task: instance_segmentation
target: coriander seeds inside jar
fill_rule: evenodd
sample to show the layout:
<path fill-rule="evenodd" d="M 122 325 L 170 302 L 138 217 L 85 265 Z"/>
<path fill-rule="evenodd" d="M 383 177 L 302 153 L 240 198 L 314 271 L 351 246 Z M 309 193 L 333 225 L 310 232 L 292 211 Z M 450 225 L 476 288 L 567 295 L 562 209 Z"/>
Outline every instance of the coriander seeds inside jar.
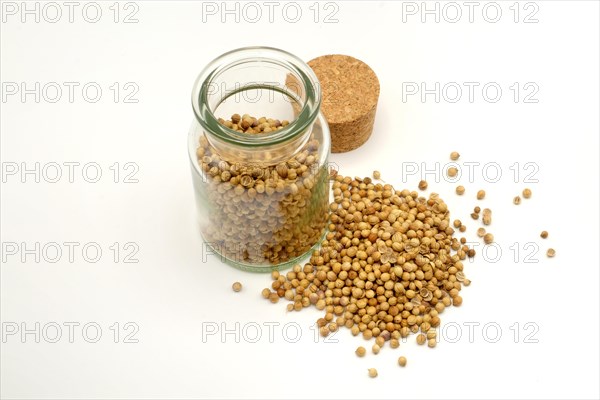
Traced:
<path fill-rule="evenodd" d="M 299 261 L 321 241 L 327 224 L 329 192 L 327 160 L 330 152 L 330 134 L 326 121 L 320 112 L 321 92 L 317 78 L 307 64 L 291 54 L 278 49 L 262 47 L 248 47 L 225 53 L 210 63 L 200 74 L 193 88 L 192 103 L 195 116 L 188 138 L 188 146 L 201 233 L 207 246 L 222 256 L 222 260 L 238 268 L 255 271 L 267 271 L 288 267 Z"/>

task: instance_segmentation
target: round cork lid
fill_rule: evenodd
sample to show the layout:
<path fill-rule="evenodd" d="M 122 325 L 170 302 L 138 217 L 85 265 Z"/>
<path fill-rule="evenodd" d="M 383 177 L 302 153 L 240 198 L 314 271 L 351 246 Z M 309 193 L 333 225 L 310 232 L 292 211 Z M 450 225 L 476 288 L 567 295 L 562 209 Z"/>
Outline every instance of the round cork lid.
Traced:
<path fill-rule="evenodd" d="M 332 142 L 332 152 L 336 153 L 350 151 L 362 145 L 370 136 L 372 132 L 380 89 L 378 78 L 372 69 L 365 63 L 353 57 L 345 55 L 324 55 L 316 58 L 308 62 L 319 80 L 322 91 L 322 100 L 321 109 L 330 127 Z"/>

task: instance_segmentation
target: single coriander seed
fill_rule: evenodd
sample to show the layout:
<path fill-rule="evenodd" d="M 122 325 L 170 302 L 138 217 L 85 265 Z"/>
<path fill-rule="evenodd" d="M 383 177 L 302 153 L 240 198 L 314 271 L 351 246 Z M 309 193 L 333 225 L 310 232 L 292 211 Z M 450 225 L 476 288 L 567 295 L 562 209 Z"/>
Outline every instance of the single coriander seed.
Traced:
<path fill-rule="evenodd" d="M 418 335 L 417 336 L 416 340 L 418 345 L 422 345 L 425 344 L 426 340 L 426 336 L 422 333 Z"/>
<path fill-rule="evenodd" d="M 546 239 L 548 236 L 548 232 L 546 231 L 542 231 L 540 235 L 541 238 Z"/>
<path fill-rule="evenodd" d="M 398 363 L 401 367 L 405 367 L 407 363 L 407 361 L 406 357 L 402 356 L 398 358 Z"/>
<path fill-rule="evenodd" d="M 456 194 L 461 195 L 463 195 L 465 193 L 465 189 L 464 186 L 460 185 L 456 187 Z"/>
<path fill-rule="evenodd" d="M 494 236 L 490 233 L 486 233 L 483 238 L 486 245 L 487 244 L 491 244 L 494 240 Z"/>
<path fill-rule="evenodd" d="M 455 167 L 450 167 L 449 169 L 448 167 L 447 173 L 449 177 L 455 177 L 458 173 L 458 169 Z"/>
<path fill-rule="evenodd" d="M 525 188 L 527 189 L 524 189 L 522 193 L 524 198 L 527 199 L 531 198 L 532 192 L 529 188 Z"/>
<path fill-rule="evenodd" d="M 380 352 L 381 348 L 379 345 L 375 344 L 372 347 L 372 351 L 374 354 L 378 354 Z"/>
<path fill-rule="evenodd" d="M 240 292 L 242 289 L 242 284 L 240 282 L 236 282 L 232 284 L 232 288 L 234 292 Z"/>
<path fill-rule="evenodd" d="M 370 368 L 369 367 L 368 372 L 369 377 L 374 378 L 378 376 L 378 373 L 376 369 L 374 368 Z"/>
<path fill-rule="evenodd" d="M 519 196 L 515 196 L 513 200 L 513 202 L 515 205 L 519 205 L 521 202 L 521 197 Z"/>
<path fill-rule="evenodd" d="M 266 299 L 270 299 L 269 298 L 271 292 L 268 288 L 264 288 L 261 293 L 262 297 Z"/>
<path fill-rule="evenodd" d="M 428 185 L 428 184 L 425 180 L 421 180 L 418 185 L 418 188 L 423 191 L 427 189 Z"/>
<path fill-rule="evenodd" d="M 458 152 L 454 151 L 452 153 L 451 151 L 450 158 L 451 160 L 455 161 L 459 159 L 460 155 Z"/>
<path fill-rule="evenodd" d="M 359 357 L 364 357 L 366 353 L 366 349 L 362 346 L 360 346 L 356 349 L 355 354 Z"/>
<path fill-rule="evenodd" d="M 484 237 L 486 233 L 486 232 L 485 228 L 481 227 L 479 228 L 478 228 L 477 232 L 477 236 L 480 237 Z"/>
<path fill-rule="evenodd" d="M 480 200 L 484 199 L 486 194 L 484 190 L 480 190 L 478 191 L 476 196 L 478 200 Z"/>
<path fill-rule="evenodd" d="M 279 301 L 279 297 L 277 293 L 275 292 L 273 292 L 269 294 L 269 298 L 270 302 L 275 304 L 276 303 Z"/>
<path fill-rule="evenodd" d="M 555 251 L 553 248 L 549 248 L 546 253 L 547 257 L 551 258 L 554 257 L 556 252 Z"/>
<path fill-rule="evenodd" d="M 379 179 L 381 178 L 381 174 L 380 171 L 375 170 L 374 172 L 373 170 L 373 178 L 375 179 Z"/>

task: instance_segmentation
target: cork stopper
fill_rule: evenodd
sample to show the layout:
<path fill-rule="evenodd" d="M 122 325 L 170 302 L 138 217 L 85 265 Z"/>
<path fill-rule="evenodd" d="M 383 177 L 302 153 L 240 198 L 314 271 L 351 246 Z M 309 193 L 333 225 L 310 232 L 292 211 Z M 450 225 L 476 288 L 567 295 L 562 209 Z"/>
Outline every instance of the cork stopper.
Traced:
<path fill-rule="evenodd" d="M 380 89 L 378 78 L 374 72 L 367 64 L 353 57 L 344 55 L 324 55 L 316 58 L 308 62 L 319 80 L 322 90 L 322 100 L 321 109 L 330 127 L 333 154 L 351 151 L 365 143 L 372 133 Z"/>

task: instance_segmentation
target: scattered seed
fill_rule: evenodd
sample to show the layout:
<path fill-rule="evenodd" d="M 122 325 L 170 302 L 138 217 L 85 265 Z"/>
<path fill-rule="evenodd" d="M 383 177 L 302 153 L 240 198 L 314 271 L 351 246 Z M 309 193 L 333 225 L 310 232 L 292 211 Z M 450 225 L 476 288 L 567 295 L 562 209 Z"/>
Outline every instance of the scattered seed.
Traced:
<path fill-rule="evenodd" d="M 459 228 L 462 224 L 462 222 L 458 219 L 457 219 L 453 221 L 453 225 L 455 228 Z"/>
<path fill-rule="evenodd" d="M 239 282 L 235 282 L 234 284 L 233 282 L 232 288 L 234 292 L 240 292 L 242 289 L 242 284 Z"/>
<path fill-rule="evenodd" d="M 418 185 L 419 189 L 423 191 L 427 189 L 428 185 L 428 184 L 425 180 L 421 180 Z"/>
<path fill-rule="evenodd" d="M 437 342 L 435 338 L 433 338 L 428 340 L 428 347 L 432 348 L 436 347 Z"/>
<path fill-rule="evenodd" d="M 374 368 L 370 368 L 369 367 L 368 372 L 369 377 L 374 378 L 378 376 L 378 373 L 376 369 Z"/>
<path fill-rule="evenodd" d="M 450 157 L 451 160 L 455 161 L 459 159 L 460 155 L 458 152 L 454 151 L 455 152 L 451 152 Z"/>
<path fill-rule="evenodd" d="M 521 202 L 521 198 L 520 196 L 516 196 L 515 198 L 514 196 L 513 202 L 515 205 L 519 205 Z"/>
<path fill-rule="evenodd" d="M 378 354 L 380 352 L 381 348 L 379 345 L 375 344 L 372 347 L 372 351 L 374 354 Z"/>
<path fill-rule="evenodd" d="M 484 190 L 480 190 L 478 191 L 476 196 L 478 200 L 480 200 L 484 199 L 486 194 Z"/>
<path fill-rule="evenodd" d="M 553 248 L 549 248 L 546 253 L 547 257 L 551 257 L 550 258 L 554 257 L 556 252 L 555 251 Z"/>
<path fill-rule="evenodd" d="M 479 218 L 479 214 L 477 213 L 471 213 L 471 218 L 475 220 L 478 220 Z"/>
<path fill-rule="evenodd" d="M 398 363 L 401 367 L 405 367 L 407 363 L 407 359 L 403 356 L 402 356 L 398 358 Z"/>
<path fill-rule="evenodd" d="M 273 292 L 269 294 L 269 299 L 271 302 L 272 303 L 277 303 L 279 300 L 279 296 L 277 292 Z"/>
<path fill-rule="evenodd" d="M 375 170 L 374 172 L 373 170 L 373 178 L 378 180 L 381 178 L 381 174 L 380 171 Z"/>
<path fill-rule="evenodd" d="M 490 233 L 486 233 L 483 238 L 485 243 L 485 244 L 489 244 L 493 243 L 494 239 L 494 236 Z"/>
<path fill-rule="evenodd" d="M 527 189 L 524 189 L 522 193 L 524 198 L 527 199 L 531 198 L 532 192 L 529 188 L 525 188 Z"/>
<path fill-rule="evenodd" d="M 482 214 L 482 221 L 484 225 L 490 225 L 492 221 L 492 213 L 491 209 L 487 208 L 484 208 Z"/>
<path fill-rule="evenodd" d="M 465 189 L 464 186 L 460 185 L 456 187 L 456 194 L 461 195 L 463 195 L 465 193 Z"/>
<path fill-rule="evenodd" d="M 449 177 L 455 177 L 458 173 L 458 169 L 455 167 L 450 167 L 449 169 L 448 167 L 447 173 Z"/>
<path fill-rule="evenodd" d="M 366 353 L 366 349 L 364 347 L 360 346 L 356 349 L 356 351 L 355 352 L 358 357 L 364 357 Z"/>
<path fill-rule="evenodd" d="M 399 347 L 400 345 L 400 343 L 398 339 L 391 339 L 390 342 L 390 347 L 394 349 Z"/>
<path fill-rule="evenodd" d="M 485 228 L 481 227 L 479 228 L 478 228 L 477 232 L 477 236 L 480 237 L 485 237 L 483 236 L 487 233 L 486 232 Z"/>
<path fill-rule="evenodd" d="M 546 231 L 542 231 L 540 235 L 541 238 L 546 239 L 548 236 L 548 232 Z"/>
<path fill-rule="evenodd" d="M 481 208 L 479 206 L 475 206 L 477 207 L 474 207 L 474 213 L 480 214 L 479 213 L 481 212 Z"/>
<path fill-rule="evenodd" d="M 417 343 L 417 344 L 421 345 L 425 344 L 426 340 L 426 336 L 423 334 L 419 334 L 416 339 Z"/>
<path fill-rule="evenodd" d="M 262 297 L 266 299 L 269 299 L 269 297 L 271 293 L 270 289 L 266 288 L 264 288 L 261 293 Z"/>

